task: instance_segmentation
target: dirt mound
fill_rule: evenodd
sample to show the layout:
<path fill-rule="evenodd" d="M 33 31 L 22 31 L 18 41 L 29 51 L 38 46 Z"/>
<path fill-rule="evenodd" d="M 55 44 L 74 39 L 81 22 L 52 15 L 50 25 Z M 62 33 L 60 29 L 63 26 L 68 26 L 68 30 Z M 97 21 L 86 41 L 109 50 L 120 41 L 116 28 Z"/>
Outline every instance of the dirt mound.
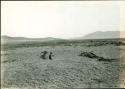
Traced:
<path fill-rule="evenodd" d="M 82 54 L 81 52 L 79 56 L 84 56 L 90 58 L 98 58 L 98 56 L 91 52 L 82 52 Z"/>
<path fill-rule="evenodd" d="M 98 56 L 92 52 L 84 52 L 83 50 L 83 52 L 78 55 L 81 56 L 90 58 L 94 58 L 98 60 L 99 61 L 106 61 L 110 62 L 116 59 L 111 59 Z"/>

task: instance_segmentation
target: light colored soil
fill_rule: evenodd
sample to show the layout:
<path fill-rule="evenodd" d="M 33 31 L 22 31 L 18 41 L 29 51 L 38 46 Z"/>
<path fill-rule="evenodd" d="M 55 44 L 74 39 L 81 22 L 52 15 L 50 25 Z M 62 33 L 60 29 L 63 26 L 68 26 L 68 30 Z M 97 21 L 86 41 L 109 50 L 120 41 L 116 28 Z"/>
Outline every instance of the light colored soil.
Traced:
<path fill-rule="evenodd" d="M 120 86 L 120 87 L 125 88 L 125 47 L 123 46 L 121 46 L 120 49 L 121 49 L 120 52 L 120 69 L 119 76 L 119 80 L 120 84 L 119 82 Z"/>
<path fill-rule="evenodd" d="M 19 48 L 15 49 L 17 50 L 12 50 L 2 51 L 2 86 L 3 88 L 16 89 L 42 89 L 47 88 L 45 89 L 65 88 L 65 87 L 72 88 L 94 88 L 119 87 L 125 84 L 120 85 L 119 82 L 119 78 L 122 82 L 122 79 L 124 77 L 124 70 L 120 75 L 119 73 L 120 57 L 120 50 L 119 46 L 113 46 L 109 45 L 107 46 L 91 47 L 79 46 L 73 47 L 75 46 L 49 46 L 39 47 Z M 91 51 L 97 55 L 106 58 L 113 58 L 117 60 L 110 62 L 98 61 L 97 59 L 93 59 L 85 57 L 82 57 L 78 56 L 81 52 L 82 51 Z M 53 52 L 55 56 L 54 55 L 53 60 L 49 60 L 49 59 L 44 60 L 40 58 L 40 52 L 45 50 L 49 52 Z M 4 64 L 4 61 L 8 61 L 6 62 Z M 122 76 L 122 78 L 120 76 L 120 79 L 119 75 Z"/>

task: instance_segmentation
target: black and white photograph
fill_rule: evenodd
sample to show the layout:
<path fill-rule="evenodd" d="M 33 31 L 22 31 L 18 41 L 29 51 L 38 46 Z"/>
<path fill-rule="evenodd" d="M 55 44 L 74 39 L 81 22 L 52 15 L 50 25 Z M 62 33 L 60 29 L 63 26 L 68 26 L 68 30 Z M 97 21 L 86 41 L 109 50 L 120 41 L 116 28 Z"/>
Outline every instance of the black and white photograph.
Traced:
<path fill-rule="evenodd" d="M 108 1 L 107 0 L 101 1 L 96 0 L 88 1 L 72 1 L 67 1 L 1 1 L 1 89 L 81 89 L 88 88 L 86 89 L 97 88 L 125 88 L 125 25 L 125 1 L 112 0 Z"/>

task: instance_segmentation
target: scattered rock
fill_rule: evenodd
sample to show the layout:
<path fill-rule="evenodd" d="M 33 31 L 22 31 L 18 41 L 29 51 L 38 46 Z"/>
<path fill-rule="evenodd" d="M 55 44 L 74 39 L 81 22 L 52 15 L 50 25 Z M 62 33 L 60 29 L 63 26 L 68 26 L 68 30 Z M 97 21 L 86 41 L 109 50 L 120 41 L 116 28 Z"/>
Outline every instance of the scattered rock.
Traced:
<path fill-rule="evenodd" d="M 81 52 L 79 56 L 84 56 L 90 58 L 98 58 L 98 56 L 91 52 L 82 52 L 82 54 Z"/>
<path fill-rule="evenodd" d="M 99 60 L 97 61 L 104 61 L 111 62 L 116 59 L 111 59 L 105 58 L 98 56 L 95 54 L 91 52 L 82 52 L 82 54 L 81 52 L 79 56 L 82 56 L 90 58 L 95 58 Z"/>
<path fill-rule="evenodd" d="M 7 60 L 1 62 L 3 63 L 8 63 L 15 62 L 17 60 L 15 59 L 11 60 Z"/>

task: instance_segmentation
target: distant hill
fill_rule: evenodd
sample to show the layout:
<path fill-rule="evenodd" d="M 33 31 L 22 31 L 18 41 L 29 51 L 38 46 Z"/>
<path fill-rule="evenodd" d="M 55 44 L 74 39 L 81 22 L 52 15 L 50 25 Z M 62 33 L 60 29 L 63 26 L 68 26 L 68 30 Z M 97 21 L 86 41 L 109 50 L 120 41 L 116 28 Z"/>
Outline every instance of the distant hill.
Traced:
<path fill-rule="evenodd" d="M 50 37 L 42 38 L 33 38 L 19 37 L 15 37 L 5 36 L 1 36 L 1 41 L 4 43 L 11 43 L 15 42 L 13 43 L 18 42 L 22 42 L 33 41 L 37 41 L 35 42 L 39 41 L 41 42 L 54 41 L 62 40 L 64 39 Z"/>
<path fill-rule="evenodd" d="M 80 39 L 107 39 L 116 38 L 120 38 L 120 31 L 96 31 L 98 32 L 91 33 L 79 38 Z"/>
<path fill-rule="evenodd" d="M 4 42 L 9 43 L 14 43 L 17 42 L 15 43 L 25 42 L 29 42 L 33 41 L 38 42 L 42 42 L 55 41 L 55 42 L 58 41 L 64 41 L 77 40 L 92 39 L 108 39 L 121 38 L 125 38 L 124 33 L 125 35 L 125 31 L 121 32 L 119 31 L 96 31 L 98 32 L 94 32 L 81 37 L 70 39 L 66 39 L 68 40 L 64 39 L 50 37 L 42 38 L 33 38 L 19 37 L 12 37 L 4 35 L 5 36 L 1 36 L 1 39 L 2 43 L 6 43 Z M 122 32 L 122 36 L 121 35 Z"/>
<path fill-rule="evenodd" d="M 13 40 L 28 40 L 28 38 L 22 37 L 14 37 L 6 36 L 7 35 L 1 37 L 2 40 L 8 40 L 6 41 Z"/>

